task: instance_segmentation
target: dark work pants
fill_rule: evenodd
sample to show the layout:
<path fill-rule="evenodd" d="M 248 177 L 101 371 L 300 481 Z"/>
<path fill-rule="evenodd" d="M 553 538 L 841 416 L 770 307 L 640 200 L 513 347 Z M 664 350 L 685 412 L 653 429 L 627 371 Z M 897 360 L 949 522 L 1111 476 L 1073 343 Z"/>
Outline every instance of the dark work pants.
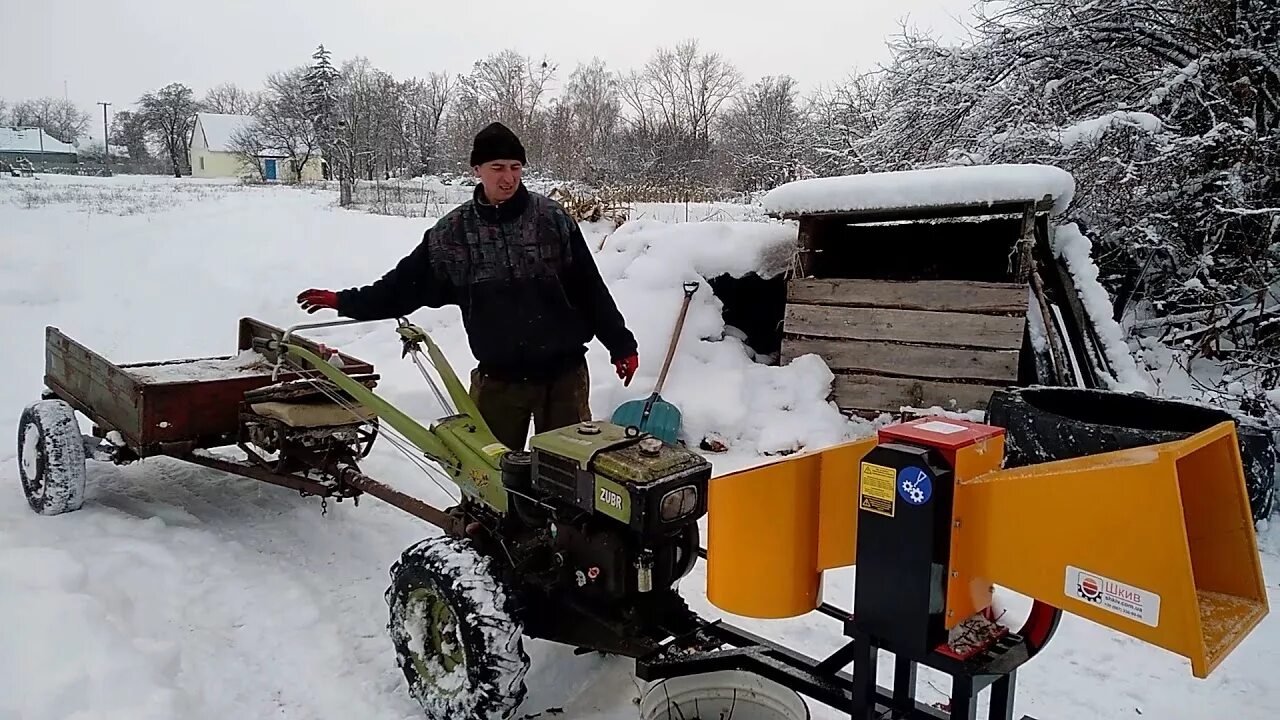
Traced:
<path fill-rule="evenodd" d="M 589 420 L 589 377 L 585 359 L 579 366 L 547 382 L 511 381 L 484 376 L 477 370 L 472 370 L 470 393 L 484 419 L 499 441 L 512 450 L 524 450 L 529 428 L 529 418 L 533 418 L 535 432 L 539 433 Z"/>

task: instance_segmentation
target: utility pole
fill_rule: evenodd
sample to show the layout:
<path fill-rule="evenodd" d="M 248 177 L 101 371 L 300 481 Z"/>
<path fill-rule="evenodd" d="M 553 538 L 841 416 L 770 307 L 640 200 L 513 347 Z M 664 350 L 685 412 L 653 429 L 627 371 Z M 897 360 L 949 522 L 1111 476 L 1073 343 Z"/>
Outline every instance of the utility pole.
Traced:
<path fill-rule="evenodd" d="M 104 146 L 104 160 L 108 175 L 110 175 L 110 162 L 107 108 L 111 103 L 107 102 L 98 102 L 97 104 L 101 105 L 103 109 Z"/>

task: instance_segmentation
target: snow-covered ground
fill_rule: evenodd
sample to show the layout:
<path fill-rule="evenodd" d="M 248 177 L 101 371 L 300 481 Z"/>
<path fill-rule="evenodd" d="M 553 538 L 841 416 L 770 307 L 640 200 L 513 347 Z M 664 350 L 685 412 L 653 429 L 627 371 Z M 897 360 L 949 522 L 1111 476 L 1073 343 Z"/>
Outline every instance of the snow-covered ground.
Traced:
<path fill-rule="evenodd" d="M 370 498 L 358 508 L 330 503 L 324 518 L 315 498 L 158 458 L 121 468 L 93 463 L 84 509 L 58 517 L 36 517 L 27 507 L 18 484 L 15 445 L 0 445 L 0 718 L 414 718 L 418 714 L 396 666 L 385 628 L 387 568 L 404 548 L 433 531 L 423 523 Z M 338 210 L 333 192 L 156 178 L 0 180 L 0 324 L 6 343 L 0 363 L 0 436 L 15 437 L 18 412 L 42 390 L 43 328 L 52 324 L 117 363 L 233 354 L 237 319 L 250 315 L 278 325 L 317 320 L 297 310 L 293 297 L 306 287 L 344 287 L 373 280 L 419 242 L 425 220 Z M 1207 682 L 1195 680 L 1182 659 L 1069 615 L 1049 649 L 1020 673 L 1017 711 L 1043 718 L 1271 718 L 1280 704 L 1280 620 L 1270 616 Z M 754 364 L 747 348 L 723 327 L 716 299 L 705 284 L 696 293 L 664 396 L 683 407 L 689 439 L 713 432 L 729 440 L 730 452 L 711 456 L 718 474 L 755 462 L 764 454 L 822 445 L 869 432 L 871 426 L 846 421 L 823 401 L 830 375 L 813 357 L 777 369 Z M 590 349 L 593 412 L 606 417 L 618 403 L 650 392 L 687 279 L 783 265 L 792 228 L 756 223 L 682 223 L 684 206 L 656 206 L 606 238 L 608 227 L 584 227 L 602 270 L 640 342 L 641 370 L 629 389 L 621 387 L 598 344 Z M 566 717 L 636 718 L 637 684 L 625 659 L 574 656 L 565 649 L 533 641 L 528 714 L 563 707 Z M 435 416 L 436 402 L 411 363 L 402 359 L 390 322 L 310 333 L 378 366 L 385 395 L 414 415 Z M 835 622 L 816 616 L 775 623 L 731 619 L 815 656 L 833 650 L 844 640 Z M 365 471 L 437 502 L 446 502 L 442 492 L 385 443 L 365 464 Z M 473 364 L 455 308 L 415 312 L 413 319 L 433 334 L 462 376 Z M 1280 536 L 1265 530 L 1260 539 L 1271 598 L 1280 584 Z M 853 571 L 840 571 L 827 577 L 825 599 L 845 607 L 851 602 Z M 703 597 L 700 569 L 682 587 L 695 609 L 722 617 Z M 922 671 L 922 701 L 945 702 L 948 687 Z M 739 206 L 723 206 L 692 219 L 738 220 L 751 216 Z M 814 718 L 840 717 L 815 703 Z"/>

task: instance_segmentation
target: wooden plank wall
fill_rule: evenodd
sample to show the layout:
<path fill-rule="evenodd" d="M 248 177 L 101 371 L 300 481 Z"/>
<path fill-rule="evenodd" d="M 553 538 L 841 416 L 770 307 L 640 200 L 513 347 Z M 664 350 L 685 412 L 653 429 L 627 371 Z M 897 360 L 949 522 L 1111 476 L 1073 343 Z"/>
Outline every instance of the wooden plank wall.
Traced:
<path fill-rule="evenodd" d="M 1026 284 L 955 281 L 887 281 L 863 279 L 824 279 L 802 278 L 789 281 L 782 351 L 782 363 L 811 352 L 821 356 L 836 375 L 832 398 L 843 411 L 871 415 L 883 412 L 896 413 L 902 406 L 923 407 L 937 406 L 960 410 L 985 409 L 992 390 L 1016 383 L 1029 292 Z"/>

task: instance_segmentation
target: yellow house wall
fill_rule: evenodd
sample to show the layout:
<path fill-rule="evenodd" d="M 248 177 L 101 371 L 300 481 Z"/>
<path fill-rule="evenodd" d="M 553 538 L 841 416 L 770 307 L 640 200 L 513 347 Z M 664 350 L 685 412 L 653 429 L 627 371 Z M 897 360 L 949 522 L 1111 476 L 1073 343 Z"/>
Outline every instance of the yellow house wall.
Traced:
<path fill-rule="evenodd" d="M 226 177 L 257 177 L 252 167 L 246 167 L 242 159 L 231 153 L 211 151 L 193 148 L 191 159 L 193 177 L 205 178 Z"/>
<path fill-rule="evenodd" d="M 323 172 L 320 158 L 310 157 L 303 168 L 301 182 L 318 182 L 323 180 Z M 276 182 L 288 183 L 296 181 L 290 159 L 286 158 L 277 158 L 276 166 L 277 170 Z"/>
<path fill-rule="evenodd" d="M 303 167 L 302 176 L 302 182 L 318 182 L 323 181 L 323 170 L 321 158 L 311 157 Z"/>

